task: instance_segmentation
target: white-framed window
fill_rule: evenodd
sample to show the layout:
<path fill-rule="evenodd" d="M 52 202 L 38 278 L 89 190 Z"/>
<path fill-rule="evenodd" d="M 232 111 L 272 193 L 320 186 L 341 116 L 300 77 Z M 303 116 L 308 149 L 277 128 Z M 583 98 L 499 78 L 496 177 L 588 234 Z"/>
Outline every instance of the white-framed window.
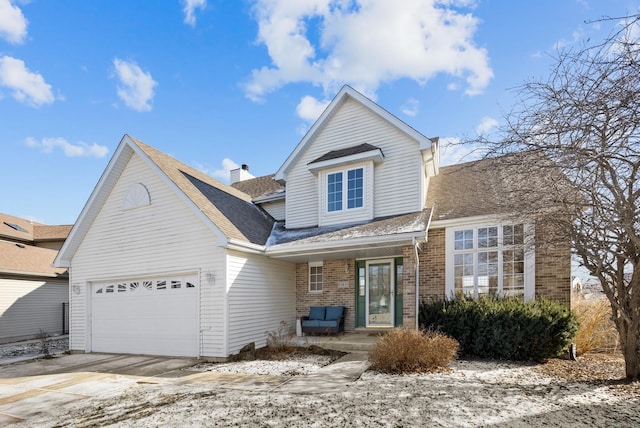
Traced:
<path fill-rule="evenodd" d="M 447 229 L 447 269 L 446 293 L 448 297 L 460 294 L 476 297 L 487 295 L 499 297 L 514 297 L 529 300 L 534 298 L 535 269 L 533 248 L 525 248 L 526 236 L 533 236 L 533 227 L 521 224 L 468 226 Z"/>
<path fill-rule="evenodd" d="M 323 290 L 323 262 L 314 262 L 309 264 L 309 293 L 321 293 Z"/>
<path fill-rule="evenodd" d="M 326 201 L 326 209 L 328 213 L 337 212 L 352 209 L 362 208 L 364 205 L 364 188 L 365 184 L 363 166 L 355 168 L 332 172 L 327 174 Z"/>

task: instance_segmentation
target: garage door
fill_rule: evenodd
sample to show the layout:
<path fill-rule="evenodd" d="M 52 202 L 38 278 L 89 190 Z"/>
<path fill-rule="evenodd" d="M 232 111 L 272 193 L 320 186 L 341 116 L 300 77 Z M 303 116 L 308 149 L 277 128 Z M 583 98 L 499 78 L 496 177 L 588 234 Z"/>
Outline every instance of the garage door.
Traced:
<path fill-rule="evenodd" d="M 96 283 L 92 284 L 91 314 L 92 352 L 98 352 L 142 354 L 176 356 L 199 356 L 198 293 L 197 275 L 120 281 Z"/>

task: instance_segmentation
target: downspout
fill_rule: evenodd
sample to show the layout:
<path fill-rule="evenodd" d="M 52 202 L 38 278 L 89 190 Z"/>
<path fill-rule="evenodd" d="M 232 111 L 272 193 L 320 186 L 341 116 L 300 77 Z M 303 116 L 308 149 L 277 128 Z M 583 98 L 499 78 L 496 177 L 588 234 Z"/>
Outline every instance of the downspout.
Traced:
<path fill-rule="evenodd" d="M 412 243 L 414 248 L 415 260 L 415 327 L 417 331 L 419 328 L 419 267 L 418 246 L 415 237 L 412 237 Z"/>

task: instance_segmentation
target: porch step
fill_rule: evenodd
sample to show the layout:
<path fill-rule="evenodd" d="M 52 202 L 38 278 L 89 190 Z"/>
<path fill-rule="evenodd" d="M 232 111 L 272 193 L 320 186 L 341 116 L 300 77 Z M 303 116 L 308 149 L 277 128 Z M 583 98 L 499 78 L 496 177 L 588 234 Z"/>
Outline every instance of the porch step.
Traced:
<path fill-rule="evenodd" d="M 377 339 L 376 335 L 363 334 L 359 333 L 348 333 L 335 336 L 307 336 L 295 338 L 297 343 L 303 346 L 315 345 L 327 349 L 337 350 L 339 351 L 351 353 L 367 353 L 371 348 Z"/>

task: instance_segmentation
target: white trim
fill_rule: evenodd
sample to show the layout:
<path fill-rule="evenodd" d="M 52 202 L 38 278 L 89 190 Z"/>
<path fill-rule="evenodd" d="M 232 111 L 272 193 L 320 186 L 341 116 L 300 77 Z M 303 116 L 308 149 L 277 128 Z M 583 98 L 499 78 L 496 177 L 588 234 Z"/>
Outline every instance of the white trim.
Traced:
<path fill-rule="evenodd" d="M 367 161 L 372 161 L 375 163 L 381 163 L 385 157 L 380 149 L 376 149 L 365 152 L 355 154 L 319 162 L 316 162 L 308 164 L 308 170 L 315 174 L 322 169 L 338 167 L 353 163 L 359 163 Z"/>
<path fill-rule="evenodd" d="M 304 244 L 288 243 L 266 248 L 265 253 L 269 256 L 275 256 L 285 254 L 297 255 L 312 254 L 319 251 L 324 251 L 328 252 L 338 249 L 361 249 L 366 246 L 374 246 L 378 244 L 382 246 L 403 245 L 409 245 L 413 237 L 420 242 L 426 242 L 427 231 L 425 231 L 381 236 L 375 236 L 359 238 L 353 238 L 336 241 L 315 242 Z"/>
<path fill-rule="evenodd" d="M 232 250 L 240 251 L 246 253 L 259 254 L 263 255 L 266 248 L 264 245 L 255 244 L 243 241 L 238 240 L 233 238 L 228 238 L 224 247 L 224 248 Z"/>
<path fill-rule="evenodd" d="M 325 277 L 323 261 L 317 261 L 313 262 L 308 262 L 308 269 L 307 275 L 308 283 L 307 292 L 310 294 L 322 294 L 324 291 L 324 282 L 325 284 L 324 275 Z M 311 290 L 311 267 L 322 267 L 322 275 L 321 290 Z"/>
<path fill-rule="evenodd" d="M 499 289 L 501 289 L 503 280 L 502 267 L 503 262 L 502 257 L 504 249 L 502 242 L 503 226 L 519 224 L 523 224 L 524 232 L 524 302 L 535 300 L 535 248 L 532 241 L 535 237 L 535 226 L 529 223 L 503 222 L 465 223 L 452 227 L 448 227 L 445 231 L 445 298 L 448 299 L 455 297 L 454 275 L 454 235 L 456 231 L 467 229 L 474 229 L 474 249 L 468 251 L 474 254 L 474 277 L 477 277 L 477 255 L 478 251 L 477 244 L 477 229 L 490 226 L 498 228 L 498 246 L 494 248 L 498 253 L 498 273 Z"/>
<path fill-rule="evenodd" d="M 365 262 L 365 327 L 395 327 L 395 296 L 396 292 L 395 275 L 395 260 L 392 258 L 385 258 L 383 259 L 370 259 Z M 390 294 L 388 307 L 389 307 L 390 322 L 388 325 L 380 324 L 371 325 L 369 320 L 370 316 L 369 309 L 369 291 L 370 287 L 369 274 L 369 268 L 370 264 L 388 264 L 390 267 Z"/>

